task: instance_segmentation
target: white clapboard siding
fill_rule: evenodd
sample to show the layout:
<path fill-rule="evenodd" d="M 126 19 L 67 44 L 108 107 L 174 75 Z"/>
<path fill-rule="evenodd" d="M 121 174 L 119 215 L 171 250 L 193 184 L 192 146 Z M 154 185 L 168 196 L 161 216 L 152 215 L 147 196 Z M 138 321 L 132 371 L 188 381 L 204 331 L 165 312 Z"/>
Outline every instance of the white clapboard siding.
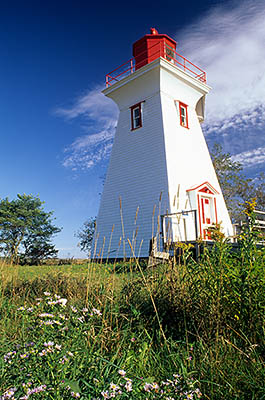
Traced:
<path fill-rule="evenodd" d="M 187 191 L 207 181 L 221 194 L 217 196 L 218 221 L 222 221 L 223 230 L 228 235 L 232 234 L 232 226 L 201 128 L 196 109 L 198 102 L 202 100 L 209 90 L 208 86 L 185 73 L 164 59 L 158 58 L 102 92 L 117 103 L 120 113 L 111 156 L 97 219 L 97 231 L 94 243 L 96 256 L 113 258 L 133 255 L 127 239 L 132 243 L 137 228 L 138 231 L 133 254 L 148 257 L 150 239 L 161 229 L 157 225 L 158 215 L 196 207 L 194 201 Z M 142 101 L 142 128 L 131 131 L 131 106 Z M 178 108 L 175 101 L 180 101 L 188 105 L 188 115 L 189 129 L 180 126 Z M 120 198 L 122 205 L 123 230 L 121 221 Z M 135 224 L 135 214 L 139 207 L 138 217 Z M 161 192 L 163 193 L 161 202 L 159 202 Z"/>
<path fill-rule="evenodd" d="M 125 240 L 126 257 L 132 255 L 128 240 L 132 241 L 134 231 L 138 230 L 136 241 L 135 253 L 138 255 L 141 242 L 141 255 L 147 255 L 149 250 L 149 241 L 158 228 L 151 220 L 157 221 L 160 193 L 163 192 L 161 210 L 165 213 L 167 208 L 168 190 L 165 151 L 161 109 L 161 97 L 159 89 L 159 66 L 149 72 L 147 76 L 140 76 L 137 81 L 130 82 L 113 93 L 120 109 L 120 114 L 115 137 L 109 166 L 102 196 L 99 213 L 97 219 L 97 233 L 98 237 L 97 246 L 98 252 L 103 246 L 103 237 L 105 237 L 104 257 L 107 257 L 113 223 L 114 227 L 109 256 L 123 257 L 123 239 Z M 137 130 L 131 131 L 131 112 L 130 107 L 143 100 L 143 126 Z M 124 236 L 122 229 L 120 211 L 120 199 L 121 197 L 124 229 Z M 137 220 L 135 225 L 135 216 L 138 206 L 139 210 Z M 117 251 L 120 238 L 123 238 L 118 253 Z M 157 209 L 153 218 L 154 206 Z"/>

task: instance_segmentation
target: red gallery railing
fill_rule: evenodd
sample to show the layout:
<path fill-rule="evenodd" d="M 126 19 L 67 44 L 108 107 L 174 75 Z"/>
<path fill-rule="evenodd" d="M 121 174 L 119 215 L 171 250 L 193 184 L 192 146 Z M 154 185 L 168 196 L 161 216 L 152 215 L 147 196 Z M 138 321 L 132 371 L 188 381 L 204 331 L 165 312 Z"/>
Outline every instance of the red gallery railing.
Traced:
<path fill-rule="evenodd" d="M 125 77 L 131 74 L 143 66 L 151 62 L 160 57 L 162 57 L 187 73 L 191 76 L 199 80 L 204 83 L 206 83 L 206 72 L 201 69 L 181 55 L 175 51 L 169 46 L 158 42 L 153 46 L 152 51 L 152 55 L 148 55 L 146 51 L 142 53 L 137 56 L 137 60 L 134 58 L 132 58 L 106 75 L 106 87 L 108 87 L 119 81 Z"/>

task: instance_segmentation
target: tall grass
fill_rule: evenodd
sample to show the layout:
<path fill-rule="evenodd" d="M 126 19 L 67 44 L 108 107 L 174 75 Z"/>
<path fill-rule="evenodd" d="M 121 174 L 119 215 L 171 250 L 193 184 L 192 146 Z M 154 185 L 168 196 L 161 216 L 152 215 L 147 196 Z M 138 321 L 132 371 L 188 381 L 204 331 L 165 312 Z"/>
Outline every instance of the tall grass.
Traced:
<path fill-rule="evenodd" d="M 24 399 L 28 398 L 53 399 L 79 398 L 84 399 L 124 398 L 131 399 L 195 399 L 258 400 L 265 399 L 264 344 L 264 329 L 265 279 L 264 268 L 265 250 L 256 246 L 258 238 L 253 226 L 251 209 L 249 215 L 250 223 L 239 239 L 239 250 L 236 254 L 218 229 L 211 232 L 215 240 L 213 250 L 205 249 L 198 263 L 192 259 L 190 247 L 180 244 L 182 255 L 168 264 L 147 270 L 137 261 L 111 265 L 90 263 L 85 266 L 33 270 L 29 267 L 1 267 L 2 278 L 0 298 L 1 321 L 0 326 L 2 355 L 0 363 L 1 376 L 0 383 L 2 398 Z"/>

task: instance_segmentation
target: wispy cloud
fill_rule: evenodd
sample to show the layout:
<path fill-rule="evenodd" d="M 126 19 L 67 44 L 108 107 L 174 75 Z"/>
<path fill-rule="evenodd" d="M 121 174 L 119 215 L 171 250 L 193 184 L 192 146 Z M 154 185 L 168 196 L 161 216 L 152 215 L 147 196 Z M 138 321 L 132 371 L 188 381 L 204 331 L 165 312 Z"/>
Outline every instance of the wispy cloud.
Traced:
<path fill-rule="evenodd" d="M 248 129 L 253 126 L 260 127 L 265 123 L 265 61 L 264 54 L 265 32 L 265 4 L 263 0 L 231 2 L 213 8 L 199 20 L 195 21 L 194 24 L 179 32 L 177 39 L 180 43 L 179 50 L 187 57 L 207 71 L 209 85 L 214 88 L 207 98 L 207 116 L 204 129 L 207 133 L 214 131 L 224 132 L 231 128 L 238 129 Z"/>
<path fill-rule="evenodd" d="M 265 147 L 260 147 L 251 151 L 247 151 L 240 153 L 233 157 L 233 160 L 238 162 L 242 164 L 243 166 L 247 167 L 258 166 L 256 165 L 265 163 Z"/>
<path fill-rule="evenodd" d="M 80 136 L 64 150 L 65 156 L 63 162 L 63 166 L 76 170 L 83 170 L 91 168 L 101 161 L 109 157 L 111 149 L 118 116 L 118 109 L 114 102 L 101 93 L 102 87 L 96 87 L 77 99 L 70 108 L 60 108 L 56 110 L 56 114 L 64 117 L 69 120 L 77 118 L 85 122 L 83 126 L 84 134 Z"/>

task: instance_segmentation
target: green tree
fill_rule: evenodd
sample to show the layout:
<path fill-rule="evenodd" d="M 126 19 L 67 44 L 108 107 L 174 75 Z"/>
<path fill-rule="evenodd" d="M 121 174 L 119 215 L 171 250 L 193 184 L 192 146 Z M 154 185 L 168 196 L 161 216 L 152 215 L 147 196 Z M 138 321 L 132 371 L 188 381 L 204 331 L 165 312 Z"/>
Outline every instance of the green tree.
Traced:
<path fill-rule="evenodd" d="M 212 161 L 225 199 L 228 210 L 233 221 L 233 223 L 242 219 L 242 204 L 256 197 L 257 209 L 262 211 L 265 210 L 265 175 L 262 173 L 253 181 L 245 176 L 243 172 L 243 166 L 238 162 L 233 161 L 230 153 L 224 153 L 221 144 L 215 144 L 211 152 Z"/>
<path fill-rule="evenodd" d="M 75 235 L 80 241 L 79 241 L 78 245 L 81 249 L 81 250 L 85 252 L 90 256 L 91 253 L 92 243 L 96 227 L 96 217 L 90 217 L 89 219 L 85 221 L 80 230 L 77 231 Z"/>
<path fill-rule="evenodd" d="M 10 263 L 17 262 L 21 259 L 24 262 L 39 264 L 42 259 L 56 255 L 58 251 L 51 242 L 52 236 L 62 230 L 53 225 L 52 216 L 53 212 L 45 212 L 42 206 L 44 203 L 37 197 L 30 195 L 22 194 L 18 194 L 16 199 L 10 201 L 8 198 L 0 200 L 0 251 L 10 258 Z"/>

